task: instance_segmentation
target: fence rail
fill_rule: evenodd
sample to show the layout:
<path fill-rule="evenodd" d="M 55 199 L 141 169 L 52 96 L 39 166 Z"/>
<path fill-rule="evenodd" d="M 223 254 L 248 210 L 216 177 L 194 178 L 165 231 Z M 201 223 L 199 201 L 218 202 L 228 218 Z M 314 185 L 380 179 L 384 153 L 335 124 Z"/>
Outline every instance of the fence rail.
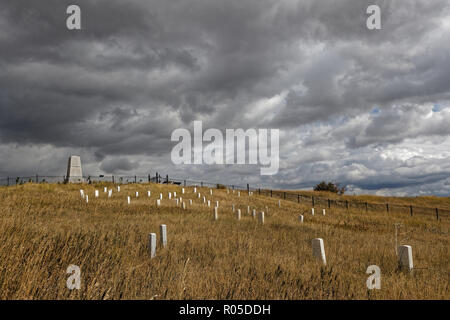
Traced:
<path fill-rule="evenodd" d="M 215 188 L 226 188 L 250 192 L 300 203 L 307 203 L 314 207 L 346 209 L 344 210 L 358 209 L 363 212 L 374 211 L 383 211 L 394 214 L 394 213 L 407 214 L 411 216 L 418 215 L 425 215 L 435 217 L 437 220 L 448 219 L 450 215 L 450 210 L 441 208 L 394 204 L 390 203 L 376 203 L 347 200 L 331 199 L 318 196 L 300 194 L 289 191 L 283 191 L 250 187 L 248 183 L 246 186 L 230 185 L 185 179 L 174 178 L 156 173 L 154 176 L 149 175 L 143 176 L 108 176 L 104 175 L 96 176 L 87 176 L 83 177 L 85 183 L 99 183 L 103 182 L 123 184 L 136 183 L 155 183 L 174 184 L 186 186 L 195 186 Z M 5 186 L 22 184 L 31 182 L 36 183 L 66 183 L 66 176 L 47 176 L 33 175 L 35 176 L 17 177 L 0 177 L 0 186 Z"/>

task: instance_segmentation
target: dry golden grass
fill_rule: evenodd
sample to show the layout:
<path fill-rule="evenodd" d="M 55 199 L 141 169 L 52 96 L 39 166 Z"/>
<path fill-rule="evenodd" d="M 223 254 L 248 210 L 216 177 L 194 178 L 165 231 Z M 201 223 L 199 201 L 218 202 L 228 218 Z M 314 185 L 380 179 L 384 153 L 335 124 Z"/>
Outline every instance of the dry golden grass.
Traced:
<path fill-rule="evenodd" d="M 281 200 L 282 208 L 277 207 L 278 200 L 255 194 L 250 197 L 244 193 L 227 195 L 226 190 L 213 190 L 214 194 L 210 197 L 208 188 L 197 188 L 210 200 L 220 200 L 219 221 L 213 221 L 213 208 L 205 205 L 192 193 L 193 187 L 187 187 L 183 200 L 193 199 L 195 203 L 184 211 L 166 198 L 168 191 L 181 193 L 181 187 L 172 185 L 144 184 L 122 185 L 120 194 L 114 187 L 113 198 L 107 199 L 102 187 L 113 188 L 113 184 L 82 185 L 26 185 L 0 188 L 0 299 L 449 299 L 449 222 L 447 216 L 439 221 L 425 215 L 410 216 L 403 214 L 396 214 L 328 209 L 326 216 L 321 216 L 322 208 L 316 207 L 316 216 L 311 216 L 309 206 Z M 402 223 L 398 240 L 400 244 L 410 244 L 413 249 L 415 270 L 411 273 L 398 270 L 394 242 L 394 223 Z M 148 253 L 148 234 L 152 232 L 159 234 L 159 224 L 166 224 L 168 232 L 168 249 L 158 248 L 156 258 L 150 259 Z M 367 267 L 373 264 L 378 265 L 382 271 L 381 290 L 366 289 Z M 311 240 L 318 237 L 324 238 L 328 266 L 322 266 L 312 257 Z M 66 269 L 71 263 L 81 267 L 81 290 L 68 290 Z M 265 212 L 265 225 L 260 225 L 247 212 L 247 205 Z M 238 222 L 231 208 L 232 203 L 242 210 L 242 219 Z M 81 199 L 79 191 L 81 186 L 89 196 L 89 204 Z M 164 196 L 162 206 L 157 209 L 155 200 L 161 191 Z M 299 214 L 304 214 L 305 222 L 301 225 L 298 220 Z M 100 198 L 94 198 L 94 189 L 100 190 Z M 127 205 L 127 195 L 132 197 L 131 205 Z M 147 190 L 151 190 L 152 197 L 147 199 Z M 140 197 L 134 198 L 135 191 L 139 191 Z"/>
<path fill-rule="evenodd" d="M 413 205 L 411 206 L 434 208 L 438 208 L 443 209 L 450 210 L 450 198 L 448 197 L 427 196 L 413 197 L 393 197 L 370 195 L 358 195 L 354 196 L 350 195 L 339 195 L 335 193 L 320 191 L 321 192 L 305 191 L 302 190 L 298 191 L 290 191 L 285 192 L 298 194 L 309 197 L 314 196 L 329 199 L 345 201 L 345 200 L 364 203 L 365 202 L 376 204 L 384 204 L 388 203 L 393 205 L 408 206 Z"/>

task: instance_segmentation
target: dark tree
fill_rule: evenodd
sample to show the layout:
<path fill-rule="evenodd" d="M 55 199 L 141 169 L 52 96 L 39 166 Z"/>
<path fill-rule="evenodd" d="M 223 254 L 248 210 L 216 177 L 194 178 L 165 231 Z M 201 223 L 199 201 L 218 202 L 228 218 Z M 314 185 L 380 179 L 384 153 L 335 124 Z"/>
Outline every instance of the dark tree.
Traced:
<path fill-rule="evenodd" d="M 314 187 L 314 191 L 324 191 L 336 193 L 341 195 L 345 193 L 345 187 L 341 187 L 340 188 L 339 183 L 334 183 L 330 182 L 326 183 L 325 181 L 322 181 Z"/>

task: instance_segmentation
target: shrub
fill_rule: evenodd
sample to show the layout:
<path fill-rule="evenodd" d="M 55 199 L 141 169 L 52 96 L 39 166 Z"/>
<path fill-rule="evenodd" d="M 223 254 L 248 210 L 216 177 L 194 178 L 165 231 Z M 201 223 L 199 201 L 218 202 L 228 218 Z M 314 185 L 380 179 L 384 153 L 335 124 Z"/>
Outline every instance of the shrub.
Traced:
<path fill-rule="evenodd" d="M 326 183 L 325 181 L 322 181 L 314 187 L 314 191 L 324 191 L 336 193 L 341 195 L 345 193 L 345 187 L 341 187 L 340 188 L 339 183 L 334 183 L 330 182 Z"/>

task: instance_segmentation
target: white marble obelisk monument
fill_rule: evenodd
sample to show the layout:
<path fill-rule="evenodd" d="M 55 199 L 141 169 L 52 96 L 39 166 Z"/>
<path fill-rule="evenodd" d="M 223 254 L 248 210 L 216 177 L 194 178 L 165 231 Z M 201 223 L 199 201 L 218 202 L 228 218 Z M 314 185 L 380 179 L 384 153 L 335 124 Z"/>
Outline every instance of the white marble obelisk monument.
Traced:
<path fill-rule="evenodd" d="M 81 162 L 80 156 L 70 156 L 68 162 L 68 166 L 67 173 L 66 182 L 71 183 L 79 183 L 83 182 L 83 180 Z"/>

